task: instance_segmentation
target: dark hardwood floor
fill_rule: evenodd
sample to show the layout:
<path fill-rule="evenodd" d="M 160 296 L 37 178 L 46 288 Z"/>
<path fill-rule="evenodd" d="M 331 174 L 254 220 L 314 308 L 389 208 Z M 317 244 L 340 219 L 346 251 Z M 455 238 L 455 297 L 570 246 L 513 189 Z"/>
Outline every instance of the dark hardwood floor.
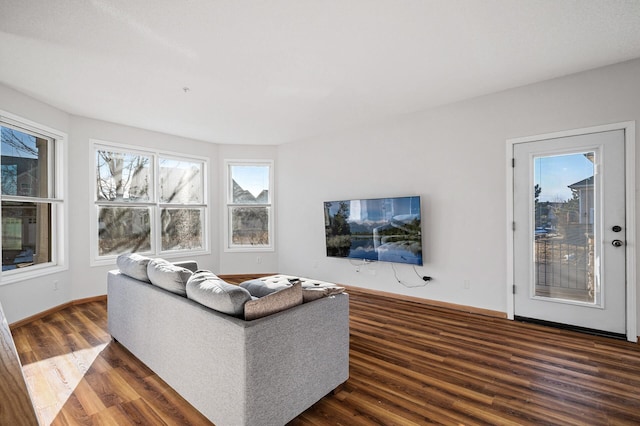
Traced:
<path fill-rule="evenodd" d="M 417 425 L 434 424 L 467 425 L 553 424 L 558 425 L 640 425 L 640 346 L 632 343 L 428 306 L 412 301 L 396 300 L 350 288 L 351 306 L 350 378 L 340 392 L 327 396 L 291 422 L 290 426 L 323 425 Z M 204 425 L 210 423 L 118 343 L 111 341 L 106 328 L 106 302 L 93 302 L 66 308 L 13 330 L 14 338 L 35 403 L 42 425 Z"/>

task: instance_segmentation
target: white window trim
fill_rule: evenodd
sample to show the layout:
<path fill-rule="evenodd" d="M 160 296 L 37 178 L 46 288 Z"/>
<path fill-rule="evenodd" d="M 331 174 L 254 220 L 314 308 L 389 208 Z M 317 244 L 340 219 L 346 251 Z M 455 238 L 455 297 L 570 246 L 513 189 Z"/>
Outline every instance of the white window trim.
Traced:
<path fill-rule="evenodd" d="M 67 151 L 66 147 L 68 139 L 67 133 L 35 122 L 2 110 L 0 110 L 0 123 L 19 128 L 54 139 L 54 159 L 55 163 L 54 172 L 54 192 L 55 198 L 45 200 L 51 202 L 52 226 L 51 232 L 52 244 L 52 262 L 35 265 L 22 269 L 0 272 L 0 285 L 10 284 L 62 272 L 68 270 L 67 254 L 68 250 L 68 213 L 66 196 L 67 192 Z M 24 201 L 25 197 L 17 197 L 20 201 Z M 7 200 L 14 197 L 2 197 Z M 33 197 L 27 201 L 34 201 Z"/>
<path fill-rule="evenodd" d="M 224 162 L 224 196 L 225 202 L 223 218 L 224 222 L 224 252 L 275 252 L 275 208 L 274 173 L 274 160 L 256 159 L 226 159 Z M 251 206 L 255 207 L 262 206 L 267 206 L 270 208 L 269 221 L 269 245 L 263 246 L 250 246 L 246 245 L 242 246 L 235 245 L 231 245 L 231 230 L 232 226 L 229 211 L 231 206 Z M 232 203 L 232 194 L 230 174 L 230 166 L 261 166 L 269 166 L 269 204 L 252 204 L 248 205 Z"/>
<path fill-rule="evenodd" d="M 187 254 L 192 255 L 207 255 L 211 253 L 209 238 L 210 233 L 208 192 L 208 181 L 209 159 L 206 157 L 177 152 L 160 150 L 133 145 L 113 142 L 96 139 L 90 139 L 90 164 L 92 164 L 90 191 L 91 216 L 90 223 L 90 266 L 114 265 L 118 255 L 98 256 L 98 236 L 96 230 L 98 226 L 98 215 L 95 207 L 100 204 L 96 199 L 95 154 L 97 149 L 109 149 L 119 152 L 134 153 L 152 157 L 153 167 L 151 174 L 153 185 L 149 192 L 151 200 L 147 202 L 129 203 L 110 203 L 113 205 L 142 207 L 147 206 L 152 208 L 150 216 L 150 229 L 152 230 L 151 251 L 137 253 L 150 256 L 161 256 L 167 259 L 183 257 Z M 202 162 L 203 166 L 202 174 L 203 196 L 202 204 L 169 204 L 160 202 L 157 184 L 160 157 L 195 161 Z M 200 208 L 204 210 L 203 218 L 204 230 L 202 234 L 203 248 L 198 250 L 193 249 L 164 251 L 161 250 L 161 232 L 156 229 L 160 221 L 161 208 L 169 206 L 178 208 L 185 207 Z"/>

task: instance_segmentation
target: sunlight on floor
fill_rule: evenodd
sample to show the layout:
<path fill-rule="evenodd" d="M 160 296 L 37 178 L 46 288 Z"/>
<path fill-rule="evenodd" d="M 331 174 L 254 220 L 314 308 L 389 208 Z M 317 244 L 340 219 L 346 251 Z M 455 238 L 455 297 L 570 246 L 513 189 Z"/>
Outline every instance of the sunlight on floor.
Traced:
<path fill-rule="evenodd" d="M 35 407 L 40 425 L 46 426 L 51 424 L 76 388 L 88 384 L 83 379 L 85 375 L 102 350 L 106 347 L 106 343 L 94 347 L 77 351 L 22 366 L 32 400 Z"/>

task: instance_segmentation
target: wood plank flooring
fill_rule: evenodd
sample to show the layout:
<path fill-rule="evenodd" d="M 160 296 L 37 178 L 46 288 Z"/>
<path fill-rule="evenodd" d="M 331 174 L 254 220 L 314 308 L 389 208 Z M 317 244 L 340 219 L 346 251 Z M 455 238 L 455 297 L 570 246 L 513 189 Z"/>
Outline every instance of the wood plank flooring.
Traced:
<path fill-rule="evenodd" d="M 37 422 L 36 414 L 31 402 L 31 400 L 10 330 L 4 314 L 2 306 L 0 304 L 0 425 L 24 426 L 28 426 Z"/>
<path fill-rule="evenodd" d="M 436 424 L 459 425 L 635 425 L 640 424 L 640 345 L 627 342 L 433 307 L 414 302 L 391 299 L 350 288 L 351 306 L 350 378 L 339 392 L 327 396 L 291 422 L 289 426 L 352 425 L 415 425 Z M 118 343 L 111 341 L 106 328 L 106 304 L 102 301 L 69 307 L 13 330 L 14 338 L 42 425 L 205 425 L 210 423 Z"/>

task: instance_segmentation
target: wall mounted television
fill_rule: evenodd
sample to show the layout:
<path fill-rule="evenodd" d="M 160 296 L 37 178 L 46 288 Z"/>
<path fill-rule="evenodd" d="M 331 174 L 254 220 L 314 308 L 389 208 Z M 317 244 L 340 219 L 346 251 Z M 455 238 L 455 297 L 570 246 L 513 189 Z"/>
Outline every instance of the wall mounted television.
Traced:
<path fill-rule="evenodd" d="M 326 252 L 328 257 L 333 257 L 412 264 L 423 265 L 422 252 L 421 206 L 419 196 L 344 200 L 324 202 L 324 208 L 326 243 Z"/>

